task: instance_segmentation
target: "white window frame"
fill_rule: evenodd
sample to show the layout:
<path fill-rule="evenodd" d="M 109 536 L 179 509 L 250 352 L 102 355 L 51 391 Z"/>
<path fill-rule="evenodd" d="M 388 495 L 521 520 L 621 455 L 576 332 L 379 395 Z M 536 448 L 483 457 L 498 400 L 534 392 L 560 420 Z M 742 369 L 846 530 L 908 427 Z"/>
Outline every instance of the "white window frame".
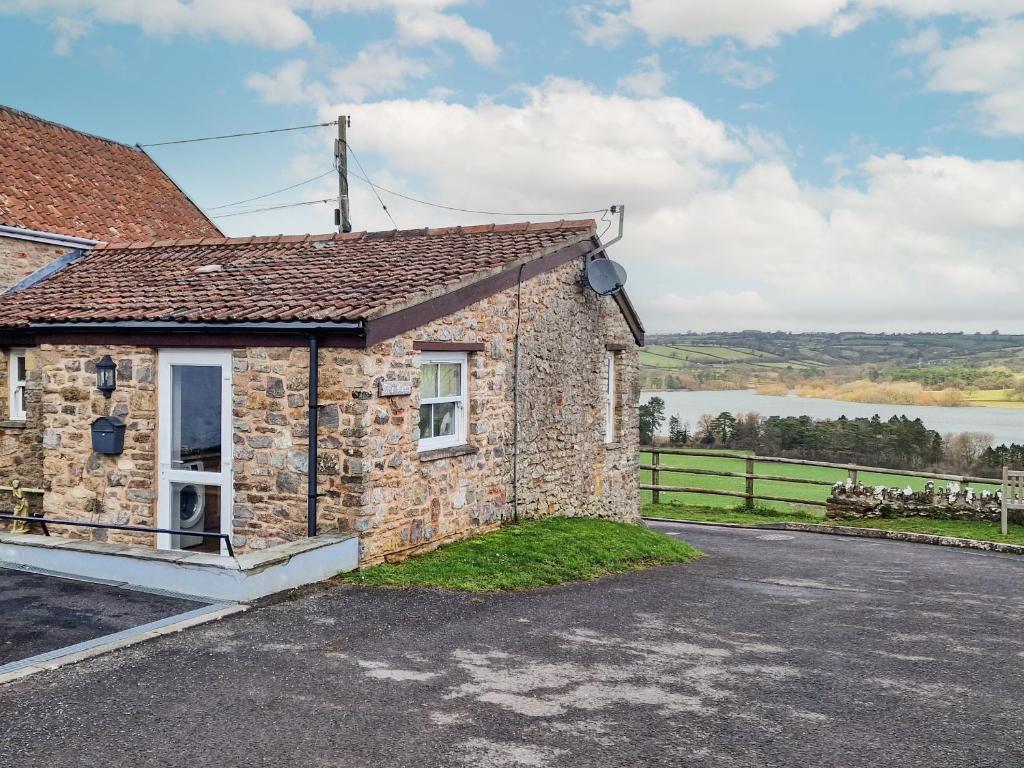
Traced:
<path fill-rule="evenodd" d="M 617 372 L 616 355 L 615 351 L 606 351 L 606 383 L 605 424 L 605 444 L 615 443 L 616 437 L 616 417 L 617 413 L 616 402 L 616 378 Z"/>
<path fill-rule="evenodd" d="M 465 445 L 468 439 L 468 379 L 469 357 L 467 352 L 422 352 L 420 358 L 420 367 L 426 364 L 449 363 L 458 363 L 461 367 L 461 375 L 460 396 L 426 398 L 422 397 L 422 383 L 420 393 L 420 406 L 437 403 L 455 403 L 454 418 L 454 431 L 452 435 L 418 439 L 418 452 Z M 419 409 L 416 413 L 417 432 L 419 427 Z"/>
<path fill-rule="evenodd" d="M 27 412 L 23 404 L 24 392 L 27 385 L 27 350 L 23 348 L 10 349 L 8 360 L 9 402 L 9 421 L 27 421 Z M 17 363 L 19 358 L 25 359 L 26 379 L 17 379 Z"/>

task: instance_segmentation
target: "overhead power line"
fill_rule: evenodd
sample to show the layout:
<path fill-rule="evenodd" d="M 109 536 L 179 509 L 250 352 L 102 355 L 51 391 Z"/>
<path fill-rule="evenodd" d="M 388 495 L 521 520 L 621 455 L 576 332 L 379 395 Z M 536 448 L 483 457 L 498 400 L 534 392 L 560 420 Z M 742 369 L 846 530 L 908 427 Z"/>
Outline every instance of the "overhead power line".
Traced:
<path fill-rule="evenodd" d="M 524 217 L 541 216 L 545 217 L 552 216 L 576 216 L 601 214 L 607 212 L 609 208 L 579 211 L 557 212 L 502 212 L 482 210 L 467 209 L 420 199 L 392 190 L 374 183 L 364 176 L 352 174 L 358 179 L 374 189 L 414 203 L 451 211 L 471 214 L 495 216 L 519 216 Z"/>
<path fill-rule="evenodd" d="M 336 173 L 336 169 L 332 168 L 321 174 L 289 186 L 260 195 L 231 203 L 205 207 L 204 210 L 210 211 L 233 207 L 269 197 L 303 186 L 326 176 Z"/>
<path fill-rule="evenodd" d="M 395 229 L 399 229 L 398 225 L 377 191 L 376 186 L 369 180 L 368 175 L 362 165 L 350 142 L 346 142 L 348 150 L 352 155 L 356 162 L 362 174 L 364 179 L 369 185 L 385 213 L 391 221 Z"/>
<path fill-rule="evenodd" d="M 218 219 L 238 216 L 302 206 L 329 203 L 336 203 L 336 198 L 329 198 L 327 199 L 304 201 L 265 207 L 242 211 L 232 212 L 211 217 Z"/>
<path fill-rule="evenodd" d="M 282 128 L 238 133 L 214 136 L 185 139 L 143 144 L 137 145 L 142 148 L 184 144 L 219 140 L 277 133 L 332 126 L 337 124 L 337 120 L 322 123 Z"/>

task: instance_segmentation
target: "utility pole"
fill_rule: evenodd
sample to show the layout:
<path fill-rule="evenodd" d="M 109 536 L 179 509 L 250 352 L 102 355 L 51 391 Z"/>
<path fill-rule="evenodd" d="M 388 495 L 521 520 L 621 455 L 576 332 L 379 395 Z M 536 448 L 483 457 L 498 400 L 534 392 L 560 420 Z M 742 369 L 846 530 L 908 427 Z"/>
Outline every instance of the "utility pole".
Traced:
<path fill-rule="evenodd" d="M 338 207 L 335 213 L 335 223 L 338 227 L 340 232 L 347 233 L 352 231 L 349 203 L 349 188 L 347 170 L 347 129 L 350 125 L 350 116 L 339 116 L 337 121 L 338 135 L 335 144 L 335 163 L 339 177 L 339 184 Z"/>

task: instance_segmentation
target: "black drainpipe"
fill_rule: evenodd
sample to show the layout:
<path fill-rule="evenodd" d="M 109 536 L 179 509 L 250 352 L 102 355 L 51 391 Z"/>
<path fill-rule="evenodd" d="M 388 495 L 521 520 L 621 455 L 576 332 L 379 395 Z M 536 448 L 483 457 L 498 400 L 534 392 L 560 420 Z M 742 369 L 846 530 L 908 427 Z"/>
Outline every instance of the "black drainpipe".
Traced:
<path fill-rule="evenodd" d="M 311 537 L 317 536 L 318 480 L 318 412 L 319 404 L 318 400 L 319 376 L 319 337 L 315 334 L 311 334 L 309 338 L 309 383 L 308 406 L 308 464 L 307 535 Z"/>

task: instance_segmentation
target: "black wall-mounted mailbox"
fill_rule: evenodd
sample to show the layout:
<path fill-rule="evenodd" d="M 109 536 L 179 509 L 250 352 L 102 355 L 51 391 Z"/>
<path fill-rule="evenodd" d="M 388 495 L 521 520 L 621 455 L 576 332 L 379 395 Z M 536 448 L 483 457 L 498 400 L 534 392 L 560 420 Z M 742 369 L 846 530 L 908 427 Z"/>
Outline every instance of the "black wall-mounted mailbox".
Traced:
<path fill-rule="evenodd" d="M 110 455 L 120 455 L 124 451 L 125 423 L 115 417 L 100 417 L 93 422 L 91 431 L 93 451 L 99 454 Z"/>

